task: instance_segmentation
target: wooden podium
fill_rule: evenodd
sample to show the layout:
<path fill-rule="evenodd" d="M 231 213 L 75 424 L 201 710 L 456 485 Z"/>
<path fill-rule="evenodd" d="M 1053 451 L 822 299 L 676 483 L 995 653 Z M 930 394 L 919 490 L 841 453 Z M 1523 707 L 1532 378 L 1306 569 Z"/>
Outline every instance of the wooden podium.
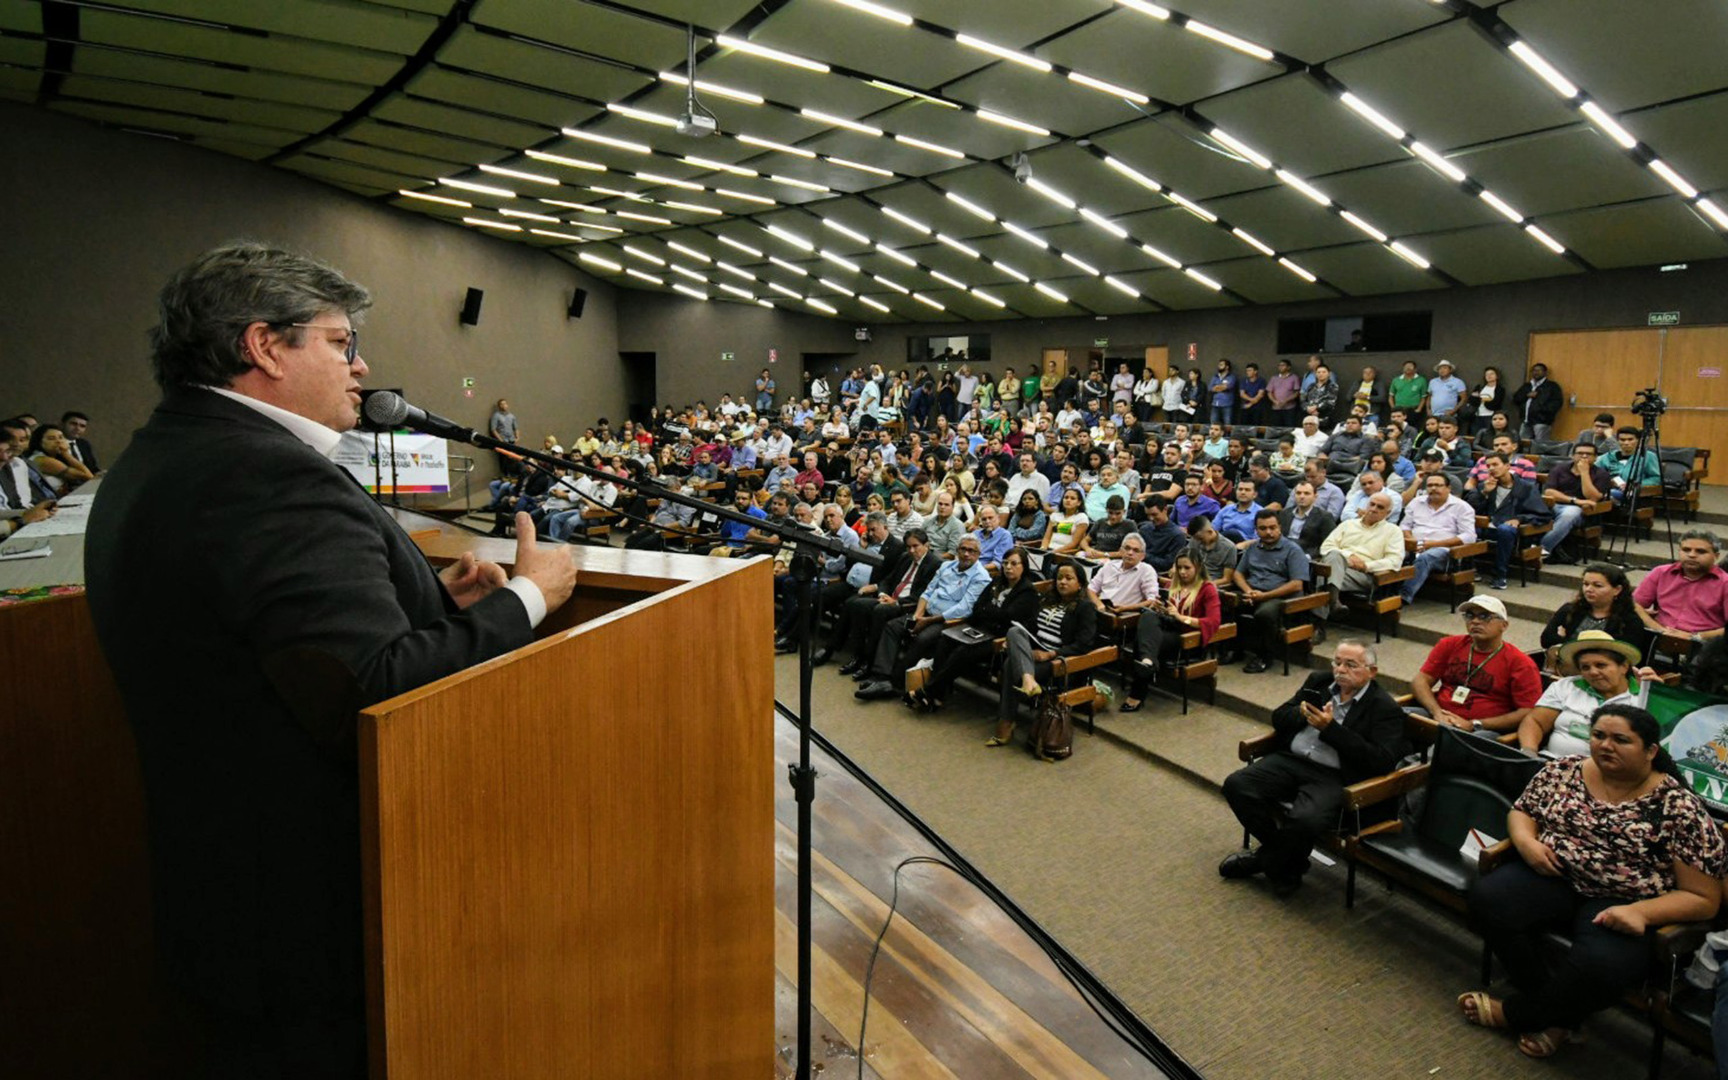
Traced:
<path fill-rule="evenodd" d="M 363 710 L 359 722 L 368 993 L 373 1079 L 686 1076 L 761 1079 L 774 1068 L 774 913 L 771 601 L 767 560 L 739 561 L 578 547 L 578 591 L 529 646 Z M 135 751 L 80 595 L 0 608 L 0 679 L 18 688 L 41 676 L 42 647 L 72 661 L 77 683 L 63 692 L 14 696 L 0 718 L 0 970 L 0 1074 L 46 1077 L 178 1075 L 173 1037 L 151 988 L 148 875 Z M 403 514 L 403 523 L 436 563 L 465 549 L 507 563 L 514 542 L 479 539 L 428 518 Z"/>

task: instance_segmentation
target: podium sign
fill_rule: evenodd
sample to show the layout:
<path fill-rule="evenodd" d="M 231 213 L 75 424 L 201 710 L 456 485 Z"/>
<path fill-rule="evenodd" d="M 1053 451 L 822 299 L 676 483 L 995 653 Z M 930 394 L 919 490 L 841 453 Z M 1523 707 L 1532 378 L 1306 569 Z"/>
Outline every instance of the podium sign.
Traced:
<path fill-rule="evenodd" d="M 449 489 L 448 451 L 446 440 L 433 436 L 406 430 L 377 435 L 352 431 L 344 433 L 333 459 L 351 474 L 368 491 L 375 494 L 414 494 L 447 493 Z M 394 446 L 394 461 L 390 458 Z"/>

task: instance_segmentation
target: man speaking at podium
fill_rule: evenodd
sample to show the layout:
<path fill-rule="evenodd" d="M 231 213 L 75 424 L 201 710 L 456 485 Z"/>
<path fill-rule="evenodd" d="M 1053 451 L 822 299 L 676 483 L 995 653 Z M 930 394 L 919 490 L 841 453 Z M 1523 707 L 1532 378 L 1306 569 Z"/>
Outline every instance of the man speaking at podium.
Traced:
<path fill-rule="evenodd" d="M 371 305 L 367 291 L 325 264 L 288 252 L 242 242 L 209 251 L 175 274 L 162 290 L 150 345 L 163 400 L 106 477 L 93 507 L 85 551 L 89 606 L 137 738 L 147 805 L 157 952 L 163 977 L 199 1033 L 209 1077 L 364 1077 L 366 1067 L 356 710 L 531 642 L 533 626 L 569 598 L 576 575 L 567 548 L 536 548 L 532 526 L 520 522 L 514 577 L 470 554 L 436 574 L 408 537 L 328 455 L 356 421 L 363 362 L 353 319 Z"/>

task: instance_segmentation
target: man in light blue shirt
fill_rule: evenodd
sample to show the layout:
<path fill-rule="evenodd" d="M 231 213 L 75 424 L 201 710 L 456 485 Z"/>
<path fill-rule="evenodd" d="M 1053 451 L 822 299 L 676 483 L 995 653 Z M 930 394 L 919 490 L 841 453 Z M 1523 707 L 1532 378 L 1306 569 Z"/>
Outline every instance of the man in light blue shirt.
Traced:
<path fill-rule="evenodd" d="M 1453 374 L 1453 365 L 1449 360 L 1441 359 L 1436 366 L 1436 377 L 1429 382 L 1429 414 L 1438 417 L 1454 416 L 1461 402 L 1468 391 L 1467 385 Z"/>
<path fill-rule="evenodd" d="M 1226 538 L 1232 542 L 1240 544 L 1254 538 L 1256 534 L 1255 519 L 1262 508 L 1257 499 L 1257 485 L 1251 478 L 1245 477 L 1236 483 L 1236 503 L 1221 508 L 1214 517 L 1213 526 Z"/>
<path fill-rule="evenodd" d="M 913 611 L 890 622 L 879 640 L 875 656 L 855 697 L 861 700 L 878 700 L 901 695 L 906 669 L 932 656 L 947 621 L 967 618 L 991 577 L 979 560 L 981 547 L 977 538 L 968 533 L 961 541 L 954 560 L 943 563 L 919 599 Z"/>
<path fill-rule="evenodd" d="M 1346 501 L 1342 512 L 1339 516 L 1340 523 L 1358 517 L 1361 511 L 1373 496 L 1385 490 L 1385 481 L 1381 474 L 1373 470 L 1366 470 L 1359 476 L 1358 485 Z M 1391 505 L 1388 520 L 1395 524 L 1399 522 L 1403 514 L 1404 504 L 1402 500 L 1389 494 Z"/>
<path fill-rule="evenodd" d="M 1014 545 L 1012 535 L 1007 529 L 999 527 L 1000 518 L 997 510 L 993 505 L 986 503 L 979 507 L 976 517 L 978 528 L 972 535 L 978 540 L 980 547 L 979 560 L 986 570 L 999 569 L 1000 561 Z"/>

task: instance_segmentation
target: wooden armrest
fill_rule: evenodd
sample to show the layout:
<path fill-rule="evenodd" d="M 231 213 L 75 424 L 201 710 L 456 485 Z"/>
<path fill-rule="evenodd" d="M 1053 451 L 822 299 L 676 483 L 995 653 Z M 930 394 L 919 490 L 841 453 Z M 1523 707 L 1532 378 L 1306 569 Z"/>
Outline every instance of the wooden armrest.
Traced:
<path fill-rule="evenodd" d="M 1403 827 L 1402 821 L 1395 819 L 1380 822 L 1363 829 L 1352 838 L 1355 842 L 1373 836 L 1392 835 L 1400 833 Z"/>
<path fill-rule="evenodd" d="M 1323 592 L 1317 592 L 1299 596 L 1285 601 L 1283 605 L 1283 615 L 1288 616 L 1319 609 L 1325 606 L 1329 601 L 1329 596 Z"/>
<path fill-rule="evenodd" d="M 1652 932 L 1651 944 L 1660 963 L 1665 967 L 1675 966 L 1682 971 L 1704 943 L 1706 937 L 1713 928 L 1710 922 L 1695 921 L 1670 924 L 1656 928 Z"/>
<path fill-rule="evenodd" d="M 1518 857 L 1510 839 L 1505 839 L 1481 851 L 1478 858 L 1478 871 L 1479 875 L 1488 873 L 1512 858 Z"/>
<path fill-rule="evenodd" d="M 1550 527 L 1549 523 L 1526 523 L 1520 525 L 1519 532 L 1521 536 L 1531 538 L 1545 534 L 1549 531 Z"/>
<path fill-rule="evenodd" d="M 1602 500 L 1595 502 L 1580 505 L 1581 512 L 1585 517 L 1607 514 L 1612 510 L 1613 504 L 1611 500 Z"/>
<path fill-rule="evenodd" d="M 1467 559 L 1486 555 L 1490 547 L 1486 541 L 1478 540 L 1471 543 L 1456 546 L 1451 549 L 1451 558 L 1456 559 Z"/>
<path fill-rule="evenodd" d="M 1399 796 L 1426 783 L 1432 765 L 1421 763 L 1345 787 L 1344 792 L 1346 809 L 1359 810 Z"/>
<path fill-rule="evenodd" d="M 1311 572 L 1316 579 L 1330 578 L 1331 568 L 1329 564 L 1315 560 L 1310 562 L 1310 566 Z"/>
<path fill-rule="evenodd" d="M 1412 707 L 1416 704 L 1414 694 L 1408 694 L 1399 695 L 1394 698 L 1395 703 L 1402 708 Z"/>
<path fill-rule="evenodd" d="M 1379 572 L 1373 575 L 1374 581 L 1377 588 L 1413 579 L 1416 569 L 1412 566 L 1404 566 L 1391 570 Z"/>
<path fill-rule="evenodd" d="M 1277 746 L 1278 736 L 1274 731 L 1245 740 L 1239 742 L 1238 751 L 1239 760 L 1246 762 L 1251 762 L 1272 753 Z"/>
<path fill-rule="evenodd" d="M 1088 670 L 1113 661 L 1118 658 L 1119 650 L 1115 645 L 1105 645 L 1078 656 L 1066 657 L 1059 656 L 1052 661 L 1053 670 L 1059 676 L 1065 676 Z"/>
<path fill-rule="evenodd" d="M 1142 614 L 1140 610 L 1126 612 L 1102 611 L 1099 614 L 1106 626 L 1113 631 L 1120 631 L 1137 626 Z"/>

